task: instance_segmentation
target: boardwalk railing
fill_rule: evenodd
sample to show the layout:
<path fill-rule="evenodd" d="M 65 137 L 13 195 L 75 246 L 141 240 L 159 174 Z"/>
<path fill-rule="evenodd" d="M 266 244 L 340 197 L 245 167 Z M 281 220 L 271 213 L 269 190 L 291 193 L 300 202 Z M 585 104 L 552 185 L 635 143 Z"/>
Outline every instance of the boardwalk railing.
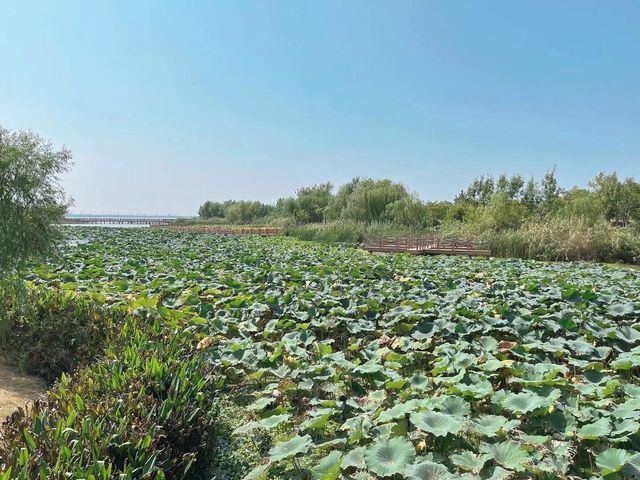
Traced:
<path fill-rule="evenodd" d="M 208 225 L 179 225 L 174 224 L 167 226 L 163 226 L 161 228 L 176 231 L 221 235 L 249 235 L 272 236 L 276 236 L 282 234 L 282 229 L 275 227 L 237 227 Z"/>
<path fill-rule="evenodd" d="M 440 254 L 451 255 L 491 256 L 491 252 L 486 244 L 468 239 L 446 238 L 435 236 L 407 237 L 384 237 L 370 238 L 365 241 L 362 246 L 365 250 L 372 252 L 403 252 L 418 255 Z"/>
<path fill-rule="evenodd" d="M 171 225 L 174 221 L 173 219 L 159 218 L 127 217 L 65 217 L 62 221 L 63 224 L 91 225 L 107 224 L 132 225 L 166 226 Z"/>

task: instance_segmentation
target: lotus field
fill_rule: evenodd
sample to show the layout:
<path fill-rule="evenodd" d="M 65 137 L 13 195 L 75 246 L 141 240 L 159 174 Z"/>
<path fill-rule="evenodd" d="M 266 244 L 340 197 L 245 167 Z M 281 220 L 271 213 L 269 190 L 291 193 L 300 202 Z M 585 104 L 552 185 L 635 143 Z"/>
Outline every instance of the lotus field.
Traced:
<path fill-rule="evenodd" d="M 78 228 L 67 229 L 68 243 L 60 259 L 32 268 L 24 277 L 32 289 L 60 290 L 110 308 L 126 308 L 131 315 L 152 314 L 171 327 L 175 335 L 192 335 L 192 355 L 201 355 L 207 366 L 206 384 L 214 396 L 199 406 L 215 416 L 215 437 L 208 457 L 207 478 L 224 479 L 491 479 L 640 478 L 640 272 L 591 264 L 569 264 L 459 257 L 414 257 L 402 254 L 376 255 L 353 248 L 305 243 L 284 238 L 230 237 L 154 230 Z M 158 466 L 146 470 L 161 478 Z M 119 465 L 112 458 L 104 458 L 106 464 Z"/>

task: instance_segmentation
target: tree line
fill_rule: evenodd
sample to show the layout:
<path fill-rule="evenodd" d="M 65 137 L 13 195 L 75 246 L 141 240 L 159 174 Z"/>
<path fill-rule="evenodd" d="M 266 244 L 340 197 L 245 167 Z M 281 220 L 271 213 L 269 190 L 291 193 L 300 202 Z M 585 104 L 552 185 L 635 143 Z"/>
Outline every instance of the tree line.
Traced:
<path fill-rule="evenodd" d="M 563 188 L 559 184 L 554 170 L 550 170 L 539 180 L 532 177 L 527 180 L 521 175 L 481 176 L 475 179 L 451 201 L 423 201 L 401 184 L 388 179 L 355 178 L 335 191 L 331 182 L 300 188 L 294 196 L 279 199 L 274 205 L 253 201 L 205 202 L 199 209 L 199 219 L 207 221 L 240 224 L 263 223 L 279 224 L 290 223 L 301 225 L 341 220 L 365 224 L 380 223 L 423 229 L 436 229 L 453 222 L 474 225 L 486 230 L 516 229 L 527 221 L 554 218 L 578 218 L 589 223 L 604 220 L 616 226 L 626 227 L 640 224 L 640 183 L 633 178 L 620 179 L 616 172 L 598 174 L 584 187 Z"/>

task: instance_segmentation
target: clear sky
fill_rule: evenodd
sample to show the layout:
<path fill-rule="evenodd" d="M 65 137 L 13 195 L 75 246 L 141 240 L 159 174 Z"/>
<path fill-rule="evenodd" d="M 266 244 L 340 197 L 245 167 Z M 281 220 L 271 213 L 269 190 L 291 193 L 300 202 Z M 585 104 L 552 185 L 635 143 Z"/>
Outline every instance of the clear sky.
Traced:
<path fill-rule="evenodd" d="M 269 201 L 291 194 L 299 187 L 328 180 L 340 185 L 354 176 L 387 177 L 404 183 L 424 199 L 449 199 L 477 175 L 511 173 L 540 176 L 555 165 L 562 185 L 584 184 L 600 170 L 617 170 L 621 175 L 640 177 L 640 2 L 636 0 L 427 1 L 376 0 L 184 1 L 130 1 L 1 0 L 0 5 L 0 124 L 9 129 L 32 129 L 58 145 L 65 144 L 73 150 L 75 165 L 63 184 L 75 201 L 74 212 L 88 213 L 194 214 L 203 200 L 250 199 Z"/>

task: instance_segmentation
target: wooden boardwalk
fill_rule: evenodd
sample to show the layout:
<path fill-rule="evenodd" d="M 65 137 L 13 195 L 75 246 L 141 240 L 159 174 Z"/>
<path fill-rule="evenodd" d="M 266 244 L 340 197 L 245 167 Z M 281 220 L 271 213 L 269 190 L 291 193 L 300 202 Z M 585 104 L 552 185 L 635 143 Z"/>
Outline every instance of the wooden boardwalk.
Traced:
<path fill-rule="evenodd" d="M 138 225 L 161 226 L 166 226 L 171 225 L 174 221 L 173 219 L 157 218 L 131 217 L 65 217 L 61 222 L 66 224 L 89 225 L 103 225 L 107 224 L 112 225 Z"/>
<path fill-rule="evenodd" d="M 445 238 L 438 236 L 423 236 L 421 237 L 381 237 L 368 239 L 363 243 L 362 248 L 370 252 L 402 252 L 417 255 L 458 255 L 478 256 L 491 257 L 491 251 L 487 248 L 485 244 L 466 239 Z"/>
<path fill-rule="evenodd" d="M 218 235 L 249 235 L 272 236 L 277 236 L 282 233 L 282 229 L 275 227 L 245 227 L 209 225 L 175 225 L 161 226 L 161 228 L 169 230 L 176 231 L 196 233 Z"/>

